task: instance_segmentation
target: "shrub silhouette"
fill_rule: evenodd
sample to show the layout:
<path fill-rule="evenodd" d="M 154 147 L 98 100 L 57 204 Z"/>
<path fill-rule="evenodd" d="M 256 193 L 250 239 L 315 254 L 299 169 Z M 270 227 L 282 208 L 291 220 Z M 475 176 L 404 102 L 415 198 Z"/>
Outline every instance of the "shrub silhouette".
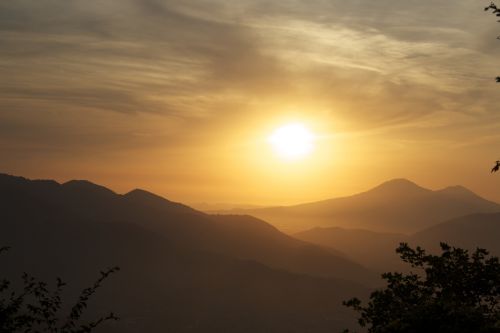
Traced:
<path fill-rule="evenodd" d="M 411 333 L 415 332 L 477 333 L 482 332 L 487 333 L 500 332 L 500 265 L 498 257 L 491 257 L 485 249 L 477 249 L 471 254 L 466 250 L 441 243 L 442 254 L 438 255 L 430 255 L 419 247 L 412 249 L 405 243 L 401 243 L 397 250 L 402 260 L 410 264 L 418 272 L 402 273 L 386 273 L 381 276 L 388 282 L 385 288 L 371 293 L 367 306 L 363 306 L 361 300 L 354 298 L 343 303 L 361 314 L 358 320 L 361 327 L 366 327 L 370 333 L 388 333 L 392 332 Z"/>
<path fill-rule="evenodd" d="M 82 314 L 87 307 L 87 303 L 90 298 L 110 275 L 118 271 L 120 267 L 114 267 L 100 272 L 100 276 L 92 285 L 81 292 L 77 301 L 70 309 L 69 314 L 65 316 L 61 314 L 63 304 L 61 294 L 66 284 L 61 279 L 57 277 L 55 290 L 51 291 L 47 283 L 36 279 L 24 272 L 22 276 L 23 287 L 21 292 L 11 291 L 11 282 L 5 279 L 0 280 L 0 333 L 23 332 L 78 333 L 89 332 L 106 321 L 119 319 L 112 312 L 91 322 L 81 322 Z M 9 247 L 1 247 L 0 254 L 7 251 Z"/>

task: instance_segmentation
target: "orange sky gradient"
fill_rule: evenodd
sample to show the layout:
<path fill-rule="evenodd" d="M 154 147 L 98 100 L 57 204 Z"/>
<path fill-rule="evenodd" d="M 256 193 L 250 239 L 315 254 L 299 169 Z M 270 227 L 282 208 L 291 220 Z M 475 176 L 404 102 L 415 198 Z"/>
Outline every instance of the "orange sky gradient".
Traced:
<path fill-rule="evenodd" d="M 495 39 L 500 28 L 492 15 L 484 12 L 481 3 L 465 0 L 388 1 L 294 1 L 114 0 L 104 1 L 20 0 L 0 2 L 0 172 L 35 178 L 51 178 L 62 182 L 72 179 L 88 179 L 122 193 L 138 187 L 184 203 L 236 203 L 274 205 L 297 203 L 353 194 L 393 178 L 406 178 L 431 189 L 460 184 L 490 199 L 500 201 L 500 176 L 488 172 L 500 155 L 500 114 L 497 105 L 500 89 L 493 78 L 500 73 L 500 43 Z M 275 153 L 267 139 L 276 128 L 293 121 L 306 125 L 317 137 L 315 150 L 308 157 L 286 162 Z"/>

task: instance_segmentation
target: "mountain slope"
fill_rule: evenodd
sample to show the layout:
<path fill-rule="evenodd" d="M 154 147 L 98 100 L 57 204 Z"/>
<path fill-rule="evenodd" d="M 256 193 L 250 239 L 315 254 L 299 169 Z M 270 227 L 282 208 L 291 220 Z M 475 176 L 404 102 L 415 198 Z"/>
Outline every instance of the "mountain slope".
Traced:
<path fill-rule="evenodd" d="M 493 255 L 500 256 L 500 244 L 498 240 L 500 233 L 500 213 L 466 215 L 438 224 L 411 235 L 384 233 L 361 230 L 334 228 L 316 228 L 293 235 L 300 239 L 323 246 L 331 247 L 349 254 L 350 257 L 373 270 L 381 272 L 404 269 L 404 265 L 394 251 L 400 242 L 407 242 L 414 246 L 420 246 L 430 251 L 438 251 L 440 242 L 445 242 L 453 246 L 473 250 L 478 247 L 488 249 Z"/>
<path fill-rule="evenodd" d="M 402 234 L 376 232 L 360 229 L 347 229 L 335 227 L 329 228 L 315 228 L 292 235 L 299 239 L 312 243 L 336 249 L 348 254 L 350 258 L 373 270 L 381 272 L 392 270 L 396 267 L 401 266 L 400 257 L 394 252 L 400 242 L 406 242 L 409 236 Z"/>
<path fill-rule="evenodd" d="M 407 180 L 401 179 L 396 179 L 382 184 L 369 191 L 351 196 L 292 206 L 245 210 L 238 210 L 233 212 L 249 214 L 265 220 L 283 230 L 290 233 L 298 232 L 316 227 L 339 227 L 351 229 L 356 228 L 383 232 L 412 233 L 452 218 L 474 213 L 500 212 L 500 206 L 496 203 L 483 199 L 465 188 L 458 186 L 436 191 L 425 189 Z"/>
<path fill-rule="evenodd" d="M 253 259 L 273 267 L 283 268 L 296 272 L 306 272 L 311 275 L 324 277 L 337 276 L 351 280 L 368 283 L 378 281 L 378 276 L 354 262 L 341 252 L 330 249 L 326 249 L 310 243 L 293 238 L 280 232 L 269 224 L 250 216 L 222 216 L 212 216 L 221 227 L 219 242 L 220 247 L 219 251 L 224 248 L 230 248 L 232 253 L 243 259 Z M 340 267 L 345 272 L 339 276 L 337 271 Z M 336 256 L 336 262 L 331 261 L 332 254 Z M 235 234 L 246 236 L 236 238 Z"/>
<path fill-rule="evenodd" d="M 35 181 L 3 175 L 0 179 L 0 199 L 5 207 L 6 218 L 17 220 L 23 214 L 28 214 L 23 218 L 33 220 L 42 217 L 47 220 L 51 218 L 65 219 L 70 223 L 78 223 L 74 220 L 113 223 L 124 223 L 135 224 L 147 229 L 161 234 L 178 247 L 216 252 L 237 258 L 258 261 L 270 266 L 295 272 L 327 277 L 336 277 L 368 283 L 375 280 L 376 276 L 352 261 L 316 246 L 305 244 L 283 234 L 263 221 L 246 218 L 246 223 L 255 227 L 257 231 L 250 235 L 244 229 L 232 227 L 243 218 L 233 217 L 222 222 L 220 218 L 208 215 L 181 204 L 170 201 L 145 191 L 135 190 L 124 195 L 119 195 L 98 185 L 83 181 L 73 181 L 62 185 L 49 181 Z M 22 205 L 32 205 L 28 208 Z"/>
<path fill-rule="evenodd" d="M 112 309 L 122 319 L 114 325 L 102 327 L 101 332 L 150 333 L 165 331 L 178 332 L 253 332 L 257 331 L 288 332 L 327 332 L 334 328 L 338 331 L 349 325 L 352 315 L 340 305 L 342 300 L 354 295 L 364 295 L 367 291 L 356 284 L 341 280 L 318 278 L 272 269 L 256 262 L 240 260 L 213 253 L 179 248 L 162 236 L 131 224 L 84 221 L 73 223 L 52 218 L 33 222 L 24 220 L 1 224 L 0 244 L 12 245 L 12 250 L 0 257 L 1 277 L 8 277 L 13 281 L 19 281 L 21 273 L 25 271 L 55 284 L 55 276 L 69 282 L 70 294 L 66 295 L 65 300 L 75 300 L 78 292 L 94 280 L 100 270 L 117 264 L 122 268 L 120 272 L 110 278 L 92 299 L 90 316 L 103 315 Z"/>
<path fill-rule="evenodd" d="M 47 280 L 59 276 L 70 283 L 70 299 L 74 299 L 80 288 L 92 282 L 99 270 L 112 265 L 119 265 L 123 270 L 107 282 L 90 306 L 97 313 L 104 313 L 111 309 L 119 314 L 122 321 L 104 328 L 102 332 L 157 332 L 161 331 L 184 332 L 327 332 L 348 326 L 353 314 L 341 306 L 341 301 L 352 296 L 366 294 L 367 289 L 355 283 L 333 278 L 323 278 L 293 273 L 256 262 L 267 254 L 276 261 L 281 256 L 305 258 L 319 266 L 294 267 L 298 270 L 312 270 L 322 265 L 336 267 L 330 273 L 345 268 L 346 259 L 336 257 L 322 248 L 306 244 L 284 235 L 264 222 L 246 217 L 223 218 L 219 220 L 180 204 L 174 203 L 144 191 L 135 191 L 123 196 L 91 183 L 78 181 L 60 185 L 52 181 L 31 181 L 23 178 L 0 175 L 0 208 L 2 215 L 0 226 L 0 244 L 14 247 L 8 254 L 0 257 L 2 274 L 13 279 L 25 271 Z"/>
<path fill-rule="evenodd" d="M 453 246 L 466 248 L 472 250 L 478 247 L 485 248 L 495 255 L 500 257 L 500 244 L 499 240 L 500 232 L 500 213 L 492 213 L 488 214 L 474 214 L 461 217 L 447 221 L 421 231 L 413 235 L 409 238 L 409 242 L 413 244 L 417 244 L 429 249 L 434 250 L 439 249 L 439 242 L 446 242 Z"/>

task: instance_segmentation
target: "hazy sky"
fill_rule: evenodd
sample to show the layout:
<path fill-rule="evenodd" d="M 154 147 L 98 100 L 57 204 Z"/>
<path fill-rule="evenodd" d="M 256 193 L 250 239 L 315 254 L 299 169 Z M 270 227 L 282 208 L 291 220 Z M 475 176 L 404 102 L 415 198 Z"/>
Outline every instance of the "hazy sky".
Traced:
<path fill-rule="evenodd" d="M 32 178 L 89 179 L 123 193 L 138 186 L 182 202 L 231 202 L 273 204 L 301 202 L 349 194 L 366 189 L 391 178 L 405 177 L 432 189 L 460 183 L 489 198 L 500 201 L 500 175 L 490 175 L 489 169 L 500 156 L 500 87 L 493 79 L 500 71 L 500 24 L 482 8 L 490 1 L 451 0 L 293 0 L 267 1 L 243 0 L 0 0 L 0 171 Z M 302 122 L 318 135 L 316 150 L 308 158 L 293 162 L 282 161 L 271 149 L 266 139 L 274 129 L 287 122 Z"/>

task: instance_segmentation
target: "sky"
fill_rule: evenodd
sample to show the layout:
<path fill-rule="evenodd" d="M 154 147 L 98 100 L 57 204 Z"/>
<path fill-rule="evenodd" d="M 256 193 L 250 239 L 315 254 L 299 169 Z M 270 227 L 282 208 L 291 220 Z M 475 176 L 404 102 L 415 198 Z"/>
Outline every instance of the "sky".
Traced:
<path fill-rule="evenodd" d="M 493 80 L 500 72 L 500 25 L 492 14 L 483 11 L 489 1 L 450 0 L 279 0 L 10 0 L 0 2 L 0 172 L 34 178 L 55 179 L 62 182 L 72 179 L 88 179 L 122 193 L 140 187 L 174 200 L 189 203 L 291 204 L 353 194 L 393 178 L 406 178 L 431 189 L 461 184 L 488 198 L 500 202 L 500 176 L 488 172 L 500 155 L 500 114 L 497 106 L 500 88 Z M 284 160 L 273 151 L 268 139 L 275 129 L 287 123 L 301 123 L 316 135 L 315 150 L 308 156 L 296 161 Z"/>

